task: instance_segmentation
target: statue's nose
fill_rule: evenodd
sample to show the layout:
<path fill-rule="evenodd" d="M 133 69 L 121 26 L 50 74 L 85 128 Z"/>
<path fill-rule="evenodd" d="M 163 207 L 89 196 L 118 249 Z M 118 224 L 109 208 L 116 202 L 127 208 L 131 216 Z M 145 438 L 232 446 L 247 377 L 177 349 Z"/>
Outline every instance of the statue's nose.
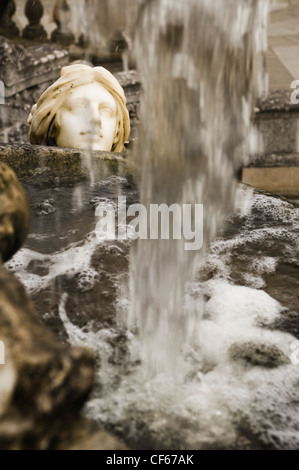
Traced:
<path fill-rule="evenodd" d="M 96 104 L 91 103 L 90 108 L 90 120 L 92 124 L 96 125 L 101 124 L 101 119 L 98 107 Z"/>

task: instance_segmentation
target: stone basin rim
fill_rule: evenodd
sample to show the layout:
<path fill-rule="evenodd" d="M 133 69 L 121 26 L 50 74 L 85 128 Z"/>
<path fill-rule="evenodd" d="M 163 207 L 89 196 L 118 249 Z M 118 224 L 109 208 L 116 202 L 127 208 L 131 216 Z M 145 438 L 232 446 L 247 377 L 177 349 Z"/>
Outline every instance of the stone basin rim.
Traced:
<path fill-rule="evenodd" d="M 44 168 L 49 167 L 52 171 L 66 173 L 70 175 L 73 171 L 76 174 L 86 174 L 88 165 L 84 164 L 85 158 L 87 163 L 87 157 L 91 157 L 90 164 L 93 167 L 98 167 L 97 162 L 106 162 L 107 164 L 116 165 L 126 163 L 126 152 L 121 153 L 101 151 L 93 151 L 77 149 L 55 147 L 25 144 L 0 144 L 0 161 L 11 167 L 19 178 L 25 177 L 36 168 Z"/>
<path fill-rule="evenodd" d="M 80 149 L 66 148 L 50 146 L 35 145 L 27 144 L 14 144 L 0 143 L 0 158 L 4 154 L 10 157 L 11 152 L 17 152 L 17 154 L 26 154 L 30 153 L 34 156 L 50 156 L 50 155 L 62 157 L 66 155 L 70 157 L 71 156 L 83 156 L 89 153 L 93 157 L 100 159 L 109 160 L 122 160 L 126 154 L 126 152 L 119 152 L 97 151 L 85 149 Z"/>

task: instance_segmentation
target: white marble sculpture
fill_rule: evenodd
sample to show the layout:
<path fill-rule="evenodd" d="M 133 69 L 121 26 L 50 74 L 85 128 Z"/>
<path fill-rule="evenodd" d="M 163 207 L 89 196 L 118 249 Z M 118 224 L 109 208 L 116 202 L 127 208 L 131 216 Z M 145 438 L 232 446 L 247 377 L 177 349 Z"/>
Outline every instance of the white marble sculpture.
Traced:
<path fill-rule="evenodd" d="M 130 125 L 129 116 L 126 106 L 126 98 L 123 89 L 115 77 L 107 70 L 102 67 L 92 67 L 82 64 L 75 64 L 62 68 L 60 78 L 44 92 L 38 101 L 32 108 L 28 121 L 30 125 L 29 137 L 32 144 L 84 149 L 122 152 L 130 133 Z"/>

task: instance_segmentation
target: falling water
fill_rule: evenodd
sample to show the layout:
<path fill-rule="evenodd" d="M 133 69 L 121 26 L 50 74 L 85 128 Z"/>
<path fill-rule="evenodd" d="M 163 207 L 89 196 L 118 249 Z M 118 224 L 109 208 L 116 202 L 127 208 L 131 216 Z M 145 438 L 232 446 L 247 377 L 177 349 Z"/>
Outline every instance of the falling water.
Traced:
<path fill-rule="evenodd" d="M 193 204 L 203 204 L 204 215 L 203 226 L 203 249 L 195 251 L 186 251 L 185 240 L 138 240 L 131 250 L 130 284 L 131 290 L 131 309 L 130 320 L 136 320 L 140 333 L 140 339 L 145 369 L 150 374 L 177 370 L 180 351 L 185 342 L 193 337 L 200 327 L 200 310 L 190 311 L 184 307 L 184 293 L 186 284 L 201 260 L 204 249 L 223 223 L 225 216 L 231 212 L 235 203 L 236 185 L 234 179 L 238 170 L 258 140 L 251 123 L 251 118 L 256 96 L 265 92 L 267 81 L 264 64 L 264 53 L 267 45 L 266 32 L 268 2 L 264 0 L 213 0 L 150 0 L 143 5 L 135 38 L 135 52 L 144 90 L 141 114 L 141 126 L 135 162 L 140 165 L 141 177 L 141 201 L 147 208 L 151 204 Z"/>

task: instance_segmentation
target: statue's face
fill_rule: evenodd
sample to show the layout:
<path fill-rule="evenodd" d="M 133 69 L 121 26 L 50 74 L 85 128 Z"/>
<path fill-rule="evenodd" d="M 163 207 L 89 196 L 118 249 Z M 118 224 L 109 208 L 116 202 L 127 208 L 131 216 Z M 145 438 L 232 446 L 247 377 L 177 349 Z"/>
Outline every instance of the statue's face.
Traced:
<path fill-rule="evenodd" d="M 117 126 L 117 107 L 114 97 L 100 84 L 95 82 L 90 84 L 74 88 L 69 94 L 60 110 L 57 119 L 59 132 L 56 138 L 56 143 L 59 147 L 111 151 L 115 138 Z"/>

